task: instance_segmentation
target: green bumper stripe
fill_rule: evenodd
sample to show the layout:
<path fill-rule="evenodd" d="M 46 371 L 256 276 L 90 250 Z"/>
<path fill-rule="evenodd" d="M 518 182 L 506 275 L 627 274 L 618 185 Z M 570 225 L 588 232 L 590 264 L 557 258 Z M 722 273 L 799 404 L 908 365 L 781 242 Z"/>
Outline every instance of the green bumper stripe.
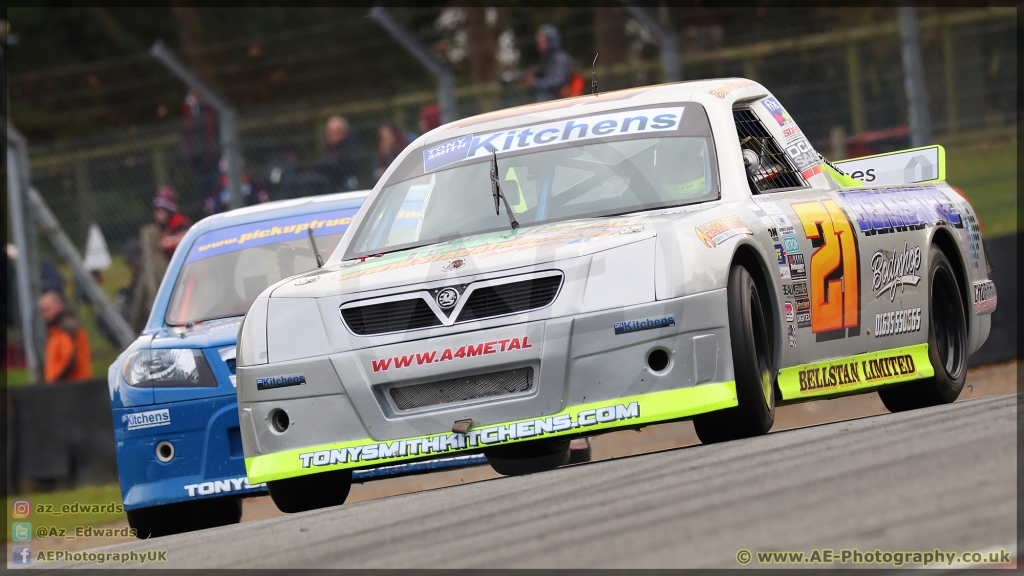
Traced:
<path fill-rule="evenodd" d="M 782 369 L 778 376 L 778 384 L 784 400 L 832 395 L 860 389 L 869 388 L 934 376 L 934 371 L 928 357 L 928 344 L 920 344 L 906 347 L 868 353 L 842 358 L 796 366 Z"/>
<path fill-rule="evenodd" d="M 734 382 L 723 382 L 658 392 L 575 406 L 546 417 L 471 428 L 468 434 L 445 433 L 382 442 L 366 439 L 316 446 L 245 458 L 248 481 L 254 484 L 331 470 L 390 464 L 427 455 L 445 456 L 476 448 L 502 445 L 527 440 L 598 431 L 617 427 L 636 426 L 677 419 L 735 406 L 737 402 Z"/>

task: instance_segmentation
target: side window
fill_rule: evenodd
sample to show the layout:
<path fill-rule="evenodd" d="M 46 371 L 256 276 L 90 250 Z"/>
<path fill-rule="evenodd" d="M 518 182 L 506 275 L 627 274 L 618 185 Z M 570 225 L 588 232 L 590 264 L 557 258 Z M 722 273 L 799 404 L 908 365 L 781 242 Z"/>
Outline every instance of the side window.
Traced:
<path fill-rule="evenodd" d="M 752 194 L 757 194 L 804 187 L 808 185 L 794 165 L 787 154 L 778 144 L 752 110 L 743 108 L 733 111 L 738 136 L 745 165 L 747 169 L 747 179 Z"/>

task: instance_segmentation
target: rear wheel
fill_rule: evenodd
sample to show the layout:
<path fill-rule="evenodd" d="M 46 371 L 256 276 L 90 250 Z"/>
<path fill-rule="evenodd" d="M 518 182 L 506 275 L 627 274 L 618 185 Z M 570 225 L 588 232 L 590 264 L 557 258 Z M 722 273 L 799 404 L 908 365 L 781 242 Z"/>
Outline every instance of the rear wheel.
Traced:
<path fill-rule="evenodd" d="M 279 510 L 286 513 L 293 513 L 341 505 L 345 502 L 350 490 L 352 481 L 352 470 L 336 470 L 281 480 L 267 482 L 267 487 L 273 501 Z"/>
<path fill-rule="evenodd" d="M 730 274 L 727 293 L 730 334 L 738 406 L 696 416 L 693 421 L 698 438 L 706 444 L 751 437 L 767 433 L 774 421 L 774 383 L 775 376 L 773 343 L 774 334 L 771 314 L 754 279 L 743 265 L 733 265 Z"/>
<path fill-rule="evenodd" d="M 527 474 L 551 470 L 570 462 L 570 441 L 566 439 L 556 439 L 554 440 L 540 440 L 516 443 L 511 445 L 498 447 L 485 451 L 485 455 L 493 470 L 500 474 L 509 476 Z"/>
<path fill-rule="evenodd" d="M 961 294 L 951 265 L 942 251 L 934 245 L 930 248 L 929 261 L 929 299 L 928 356 L 935 373 L 933 377 L 879 390 L 879 398 L 890 412 L 898 412 L 954 402 L 959 395 L 966 381 L 967 339 L 967 324 Z"/>
<path fill-rule="evenodd" d="M 240 522 L 242 511 L 241 500 L 236 498 L 216 498 L 206 500 L 188 501 L 160 506 L 128 510 L 126 513 L 130 527 L 136 529 L 136 536 L 141 539 L 176 534 L 231 524 Z"/>

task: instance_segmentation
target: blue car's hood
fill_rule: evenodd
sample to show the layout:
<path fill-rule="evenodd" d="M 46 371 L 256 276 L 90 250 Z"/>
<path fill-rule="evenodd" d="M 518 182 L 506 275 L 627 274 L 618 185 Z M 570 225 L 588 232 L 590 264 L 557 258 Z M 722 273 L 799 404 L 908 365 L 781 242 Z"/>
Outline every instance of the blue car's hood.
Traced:
<path fill-rule="evenodd" d="M 242 320 L 241 316 L 200 323 L 189 327 L 166 327 L 155 334 L 151 344 L 152 348 L 207 348 L 231 345 L 236 343 L 237 333 Z"/>

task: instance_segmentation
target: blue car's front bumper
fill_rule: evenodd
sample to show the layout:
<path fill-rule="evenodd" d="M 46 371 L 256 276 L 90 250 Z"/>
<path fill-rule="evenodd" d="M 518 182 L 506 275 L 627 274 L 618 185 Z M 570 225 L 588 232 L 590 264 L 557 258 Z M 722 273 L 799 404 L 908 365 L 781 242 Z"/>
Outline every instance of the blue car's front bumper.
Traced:
<path fill-rule="evenodd" d="M 126 509 L 156 506 L 205 497 L 223 496 L 256 495 L 267 492 L 264 485 L 248 486 L 239 430 L 236 398 L 231 395 L 130 408 L 115 408 L 113 412 L 119 473 L 123 502 Z M 168 463 L 160 462 L 156 456 L 156 445 L 162 441 L 170 442 L 174 448 L 174 457 Z M 152 422 L 136 422 L 139 413 L 153 413 Z M 129 419 L 137 429 L 128 430 Z"/>

